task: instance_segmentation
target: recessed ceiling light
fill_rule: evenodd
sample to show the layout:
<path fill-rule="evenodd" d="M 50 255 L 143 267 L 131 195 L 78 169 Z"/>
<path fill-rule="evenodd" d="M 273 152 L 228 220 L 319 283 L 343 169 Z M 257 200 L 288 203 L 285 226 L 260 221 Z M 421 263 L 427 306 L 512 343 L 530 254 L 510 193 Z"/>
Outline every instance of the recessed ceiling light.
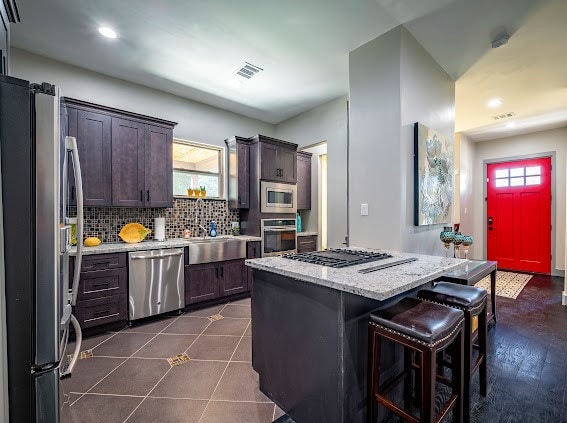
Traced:
<path fill-rule="evenodd" d="M 99 27 L 98 29 L 99 33 L 108 38 L 114 39 L 118 37 L 117 36 L 116 32 L 112 29 L 108 27 Z"/>
<path fill-rule="evenodd" d="M 516 123 L 514 122 L 509 122 L 506 124 L 506 128 L 514 128 L 516 125 Z"/>
<path fill-rule="evenodd" d="M 488 103 L 488 107 L 491 108 L 495 108 L 500 106 L 501 104 L 502 106 L 502 100 L 497 98 L 493 98 L 495 99 L 491 99 Z"/>

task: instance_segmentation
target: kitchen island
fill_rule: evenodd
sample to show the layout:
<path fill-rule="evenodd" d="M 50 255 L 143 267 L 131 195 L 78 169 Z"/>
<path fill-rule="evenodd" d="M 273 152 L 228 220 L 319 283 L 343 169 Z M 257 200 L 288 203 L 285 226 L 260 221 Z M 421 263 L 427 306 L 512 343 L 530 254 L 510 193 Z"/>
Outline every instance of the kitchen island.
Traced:
<path fill-rule="evenodd" d="M 393 252 L 388 251 L 393 257 L 373 263 L 361 264 L 344 268 L 333 268 L 276 257 L 249 260 L 245 263 L 253 270 L 252 313 L 252 355 L 253 367 L 259 374 L 260 389 L 298 423 L 320 422 L 331 423 L 354 423 L 366 421 L 367 335 L 368 316 L 371 311 L 409 295 L 414 295 L 418 289 L 430 285 L 433 280 L 465 261 L 458 259 Z M 359 273 L 359 270 L 408 258 L 418 258 L 415 261 L 365 274 Z M 392 347 L 384 350 L 384 366 L 396 367 L 400 357 Z"/>

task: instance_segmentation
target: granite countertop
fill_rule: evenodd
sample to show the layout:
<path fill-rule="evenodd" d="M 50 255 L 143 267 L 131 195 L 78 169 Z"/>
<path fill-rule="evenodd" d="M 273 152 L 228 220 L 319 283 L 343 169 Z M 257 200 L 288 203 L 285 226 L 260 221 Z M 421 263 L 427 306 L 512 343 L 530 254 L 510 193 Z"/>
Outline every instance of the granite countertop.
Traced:
<path fill-rule="evenodd" d="M 202 237 L 192 237 L 187 239 L 181 238 L 168 239 L 164 241 L 160 241 L 150 240 L 137 243 L 127 243 L 123 242 L 115 243 L 103 243 L 95 247 L 83 247 L 83 255 L 87 255 L 111 253 L 134 251 L 152 250 L 157 249 L 183 247 L 196 240 L 202 240 Z M 222 235 L 215 238 L 228 239 L 234 238 L 249 241 L 261 241 L 260 237 L 242 235 L 238 236 L 228 235 Z M 70 256 L 76 256 L 76 247 L 72 247 L 70 251 Z M 205 239 L 211 239 L 211 237 L 205 237 Z"/>
<path fill-rule="evenodd" d="M 383 250 L 373 250 L 357 248 L 363 250 L 385 252 L 391 254 L 392 258 L 377 261 L 343 268 L 332 268 L 293 260 L 280 257 L 270 257 L 246 260 L 246 265 L 252 268 L 278 274 L 307 282 L 382 301 L 411 290 L 437 278 L 449 270 L 457 267 L 467 260 Z M 416 257 L 417 261 L 411 262 L 365 274 L 359 273 L 358 270 L 403 259 Z"/>
<path fill-rule="evenodd" d="M 317 236 L 318 234 L 318 232 L 310 231 L 304 231 L 302 232 L 297 232 L 297 236 Z"/>

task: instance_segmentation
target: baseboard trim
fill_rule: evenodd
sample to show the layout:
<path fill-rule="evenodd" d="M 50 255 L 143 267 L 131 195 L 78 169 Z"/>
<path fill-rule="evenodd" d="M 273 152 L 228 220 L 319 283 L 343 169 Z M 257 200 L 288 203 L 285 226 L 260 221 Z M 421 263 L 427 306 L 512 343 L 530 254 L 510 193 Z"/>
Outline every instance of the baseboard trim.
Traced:
<path fill-rule="evenodd" d="M 562 304 L 563 306 L 567 306 L 567 291 L 563 291 L 562 296 Z"/>
<path fill-rule="evenodd" d="M 565 277 L 565 270 L 553 269 L 552 274 L 552 276 Z"/>

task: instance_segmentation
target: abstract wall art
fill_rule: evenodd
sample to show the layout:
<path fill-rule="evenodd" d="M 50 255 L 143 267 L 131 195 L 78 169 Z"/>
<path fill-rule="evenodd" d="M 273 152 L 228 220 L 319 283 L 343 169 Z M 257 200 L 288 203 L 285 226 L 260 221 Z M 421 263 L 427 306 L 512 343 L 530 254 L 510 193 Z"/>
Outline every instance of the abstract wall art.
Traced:
<path fill-rule="evenodd" d="M 450 222 L 453 199 L 453 142 L 437 132 L 421 124 L 416 122 L 414 126 L 414 226 L 431 225 Z"/>

